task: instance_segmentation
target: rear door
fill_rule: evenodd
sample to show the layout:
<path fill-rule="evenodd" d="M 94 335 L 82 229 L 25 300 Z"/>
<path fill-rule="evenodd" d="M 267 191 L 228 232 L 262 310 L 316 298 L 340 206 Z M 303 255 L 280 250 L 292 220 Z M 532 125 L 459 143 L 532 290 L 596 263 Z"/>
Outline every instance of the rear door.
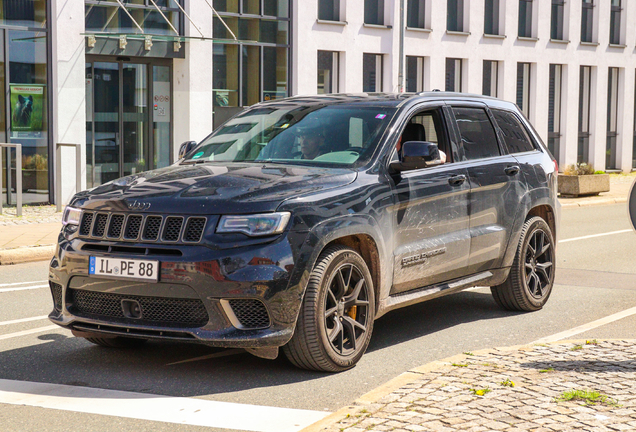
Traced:
<path fill-rule="evenodd" d="M 394 199 L 393 217 L 394 223 L 394 269 L 392 294 L 410 290 L 463 276 L 466 272 L 470 247 L 470 241 L 468 207 L 470 189 L 467 170 L 460 164 L 455 162 L 457 143 L 453 143 L 448 132 L 449 117 L 444 113 L 443 104 L 428 104 L 412 114 L 405 123 L 400 126 L 403 131 L 410 122 L 421 125 L 418 140 L 436 143 L 447 156 L 446 163 L 438 166 L 403 172 L 392 176 L 392 183 Z M 393 153 L 396 158 L 398 154 L 394 149 Z"/>
<path fill-rule="evenodd" d="M 458 133 L 461 137 L 463 156 L 466 162 L 471 191 L 469 208 L 471 241 L 468 266 L 470 274 L 498 267 L 508 241 L 520 199 L 523 195 L 525 188 L 519 162 L 509 154 L 498 139 L 491 113 L 484 104 L 474 103 L 457 103 L 451 105 Z"/>

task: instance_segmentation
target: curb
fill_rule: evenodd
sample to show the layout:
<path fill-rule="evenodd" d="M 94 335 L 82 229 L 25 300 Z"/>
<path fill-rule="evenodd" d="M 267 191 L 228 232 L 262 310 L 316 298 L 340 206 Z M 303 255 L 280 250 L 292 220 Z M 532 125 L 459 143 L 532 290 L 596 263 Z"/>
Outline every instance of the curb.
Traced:
<path fill-rule="evenodd" d="M 608 205 L 620 203 L 625 203 L 628 201 L 626 197 L 622 198 L 609 198 L 578 202 L 565 202 L 565 200 L 571 200 L 564 198 L 558 198 L 562 208 L 575 207 L 585 207 L 599 205 Z"/>
<path fill-rule="evenodd" d="M 440 360 L 436 360 L 410 370 L 401 374 L 387 382 L 356 399 L 353 403 L 331 414 L 323 419 L 304 428 L 299 432 L 317 432 L 324 431 L 335 424 L 339 421 L 350 416 L 357 414 L 367 406 L 376 403 L 382 398 L 404 386 L 420 378 L 421 375 L 444 367 L 448 367 L 451 363 L 459 363 L 471 357 L 465 354 L 458 354 Z M 474 351 L 473 355 L 484 355 L 491 354 L 495 352 L 524 351 L 530 350 L 540 344 L 531 343 L 529 344 L 485 349 Z M 540 345 L 586 344 L 586 339 L 569 339 L 552 342 L 548 342 Z M 596 339 L 602 341 L 624 340 L 625 339 Z"/>
<path fill-rule="evenodd" d="M 28 246 L 11 249 L 0 250 L 0 266 L 7 265 L 30 262 L 50 260 L 55 255 L 55 245 L 46 245 L 42 246 Z"/>

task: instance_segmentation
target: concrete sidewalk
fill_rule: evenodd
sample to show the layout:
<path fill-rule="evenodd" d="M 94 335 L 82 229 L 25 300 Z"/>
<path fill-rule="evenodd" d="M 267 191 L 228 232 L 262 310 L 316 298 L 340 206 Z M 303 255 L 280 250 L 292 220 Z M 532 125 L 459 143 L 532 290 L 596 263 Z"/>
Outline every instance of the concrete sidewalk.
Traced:
<path fill-rule="evenodd" d="M 354 432 L 377 431 L 409 432 L 418 431 L 502 431 L 506 432 L 599 431 L 619 431 L 636 429 L 636 349 L 635 341 L 587 341 L 583 340 L 486 350 L 473 353 L 467 353 L 425 365 L 407 372 L 359 399 L 352 405 L 303 430 L 303 432 Z M 582 400 L 565 400 L 579 390 L 579 396 L 588 397 Z"/>

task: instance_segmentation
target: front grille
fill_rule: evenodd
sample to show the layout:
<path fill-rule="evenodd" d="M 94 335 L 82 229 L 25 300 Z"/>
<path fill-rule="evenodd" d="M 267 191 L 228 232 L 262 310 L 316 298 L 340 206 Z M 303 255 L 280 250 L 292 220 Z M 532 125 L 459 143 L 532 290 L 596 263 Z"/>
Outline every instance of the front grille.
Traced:
<path fill-rule="evenodd" d="M 128 218 L 124 235 L 124 239 L 136 240 L 139 235 L 143 218 L 142 216 L 138 215 L 133 215 L 128 217 Z"/>
<path fill-rule="evenodd" d="M 119 238 L 121 235 L 125 216 L 120 214 L 115 214 L 117 215 L 112 215 L 109 225 L 108 230 L 108 238 Z"/>
<path fill-rule="evenodd" d="M 195 299 L 183 299 L 137 296 L 126 295 L 80 290 L 68 289 L 68 301 L 71 306 L 69 310 L 77 316 L 81 317 L 130 323 L 149 324 L 158 326 L 196 328 L 201 327 L 207 323 L 209 319 L 206 309 L 201 300 Z M 138 319 L 127 318 L 124 314 L 121 300 L 133 300 L 138 302 L 142 310 L 142 317 Z"/>
<path fill-rule="evenodd" d="M 102 213 L 98 213 L 95 218 L 95 219 L 92 236 L 96 237 L 103 237 L 106 228 L 106 224 L 108 219 L 108 214 Z"/>
<path fill-rule="evenodd" d="M 270 326 L 270 320 L 269 315 L 265 306 L 260 300 L 252 299 L 231 299 L 229 303 L 236 317 L 244 329 L 255 329 L 266 328 Z"/>
<path fill-rule="evenodd" d="M 83 213 L 82 218 L 80 229 L 80 235 L 84 236 L 88 236 L 90 233 L 91 228 L 94 216 L 94 214 L 92 213 Z"/>
<path fill-rule="evenodd" d="M 143 239 L 145 240 L 154 241 L 158 239 L 159 232 L 161 224 L 162 218 L 159 216 L 150 216 L 146 218 L 146 223 L 144 228 Z"/>
<path fill-rule="evenodd" d="M 204 231 L 207 225 L 208 218 L 203 216 L 191 216 L 193 217 L 170 215 L 165 216 L 157 215 L 142 215 L 136 214 L 128 215 L 120 213 L 113 214 L 105 212 L 96 212 L 88 210 L 83 211 L 79 231 L 81 237 L 123 241 L 133 241 L 176 243 L 198 243 L 202 240 Z"/>
<path fill-rule="evenodd" d="M 192 217 L 188 219 L 183 237 L 184 242 L 200 242 L 202 234 L 206 223 L 206 219 L 201 217 Z"/>
<path fill-rule="evenodd" d="M 54 306 L 54 310 L 58 312 L 61 312 L 62 308 L 62 286 L 58 284 L 53 282 L 49 282 L 51 293 L 53 298 Z"/>

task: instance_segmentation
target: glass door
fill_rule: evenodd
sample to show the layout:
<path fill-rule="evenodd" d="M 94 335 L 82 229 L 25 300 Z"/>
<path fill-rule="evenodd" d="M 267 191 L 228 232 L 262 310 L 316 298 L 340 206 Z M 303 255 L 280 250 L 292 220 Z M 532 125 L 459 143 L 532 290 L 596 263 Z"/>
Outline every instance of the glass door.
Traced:
<path fill-rule="evenodd" d="M 170 65 L 154 65 L 150 62 L 118 61 L 92 61 L 88 60 L 86 67 L 87 183 L 88 187 L 94 187 L 120 177 L 138 173 L 170 164 L 171 121 L 170 98 L 171 92 Z"/>

